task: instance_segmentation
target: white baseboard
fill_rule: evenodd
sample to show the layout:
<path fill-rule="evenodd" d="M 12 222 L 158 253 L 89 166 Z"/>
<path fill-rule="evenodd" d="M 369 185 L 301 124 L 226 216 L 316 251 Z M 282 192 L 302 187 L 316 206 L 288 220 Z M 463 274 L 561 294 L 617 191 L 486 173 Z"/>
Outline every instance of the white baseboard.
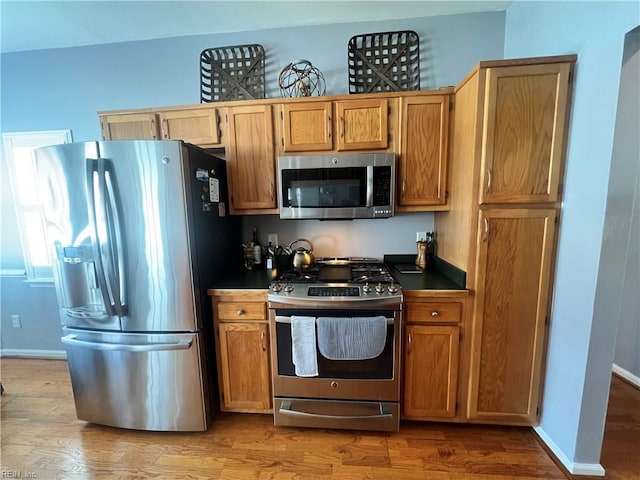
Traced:
<path fill-rule="evenodd" d="M 613 363 L 612 371 L 629 382 L 636 386 L 640 388 L 640 378 L 627 370 Z"/>
<path fill-rule="evenodd" d="M 14 357 L 29 358 L 52 359 L 66 359 L 66 351 L 62 350 L 42 350 L 20 349 L 2 349 L 0 352 L 0 357 Z"/>
<path fill-rule="evenodd" d="M 595 476 L 605 477 L 605 469 L 598 463 L 594 464 L 578 463 L 571 461 L 555 442 L 550 438 L 540 426 L 534 428 L 535 432 L 551 451 L 555 456 L 564 466 L 570 474 L 574 475 Z"/>

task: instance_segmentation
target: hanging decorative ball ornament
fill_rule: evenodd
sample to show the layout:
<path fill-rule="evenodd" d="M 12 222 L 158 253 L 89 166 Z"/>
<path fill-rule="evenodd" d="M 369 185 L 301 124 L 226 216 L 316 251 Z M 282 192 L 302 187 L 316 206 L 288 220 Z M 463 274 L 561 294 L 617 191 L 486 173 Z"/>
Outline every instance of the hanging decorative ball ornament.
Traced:
<path fill-rule="evenodd" d="M 326 86 L 323 74 L 307 60 L 301 59 L 288 64 L 282 68 L 278 76 L 278 83 L 283 97 L 305 97 L 314 95 L 319 96 L 324 95 Z"/>

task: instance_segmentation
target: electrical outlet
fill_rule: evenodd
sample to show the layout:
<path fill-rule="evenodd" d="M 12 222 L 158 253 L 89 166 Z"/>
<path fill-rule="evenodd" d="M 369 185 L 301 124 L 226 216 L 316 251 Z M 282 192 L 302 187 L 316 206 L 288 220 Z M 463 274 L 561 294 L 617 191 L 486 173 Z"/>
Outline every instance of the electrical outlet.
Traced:
<path fill-rule="evenodd" d="M 13 328 L 20 328 L 22 327 L 21 323 L 21 319 L 19 315 L 11 315 L 11 319 Z"/>
<path fill-rule="evenodd" d="M 426 241 L 426 231 L 417 231 L 416 234 L 416 242 L 421 241 L 423 242 Z"/>
<path fill-rule="evenodd" d="M 267 235 L 267 243 L 272 243 L 270 244 L 274 247 L 278 246 L 278 235 L 274 233 L 271 233 Z"/>

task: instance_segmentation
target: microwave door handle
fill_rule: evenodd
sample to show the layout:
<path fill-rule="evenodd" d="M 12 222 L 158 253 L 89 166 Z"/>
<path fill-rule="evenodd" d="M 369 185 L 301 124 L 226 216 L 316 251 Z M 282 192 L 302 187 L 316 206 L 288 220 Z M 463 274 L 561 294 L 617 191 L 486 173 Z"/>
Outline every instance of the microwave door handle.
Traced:
<path fill-rule="evenodd" d="M 369 165 L 366 168 L 366 207 L 373 207 L 373 166 Z"/>
<path fill-rule="evenodd" d="M 113 305 L 109 293 L 103 261 L 103 247 L 101 242 L 97 216 L 97 209 L 101 204 L 101 200 L 99 194 L 100 189 L 99 184 L 100 182 L 96 159 L 87 159 L 86 168 L 86 179 L 87 205 L 91 235 L 91 240 L 96 274 L 106 313 L 110 317 L 115 315 Z"/>

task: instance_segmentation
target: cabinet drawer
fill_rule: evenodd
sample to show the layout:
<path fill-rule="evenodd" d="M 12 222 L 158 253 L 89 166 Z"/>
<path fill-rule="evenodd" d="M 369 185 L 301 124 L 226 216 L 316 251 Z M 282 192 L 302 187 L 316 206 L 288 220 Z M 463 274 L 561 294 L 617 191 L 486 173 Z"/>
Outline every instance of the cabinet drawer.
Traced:
<path fill-rule="evenodd" d="M 237 321 L 238 320 L 266 320 L 266 310 L 265 303 L 233 303 L 217 303 L 217 310 L 218 320 L 222 321 L 229 320 Z"/>
<path fill-rule="evenodd" d="M 415 323 L 458 323 L 461 319 L 461 312 L 462 308 L 461 303 L 455 302 L 408 302 L 405 304 L 406 314 L 405 316 L 406 322 Z"/>

